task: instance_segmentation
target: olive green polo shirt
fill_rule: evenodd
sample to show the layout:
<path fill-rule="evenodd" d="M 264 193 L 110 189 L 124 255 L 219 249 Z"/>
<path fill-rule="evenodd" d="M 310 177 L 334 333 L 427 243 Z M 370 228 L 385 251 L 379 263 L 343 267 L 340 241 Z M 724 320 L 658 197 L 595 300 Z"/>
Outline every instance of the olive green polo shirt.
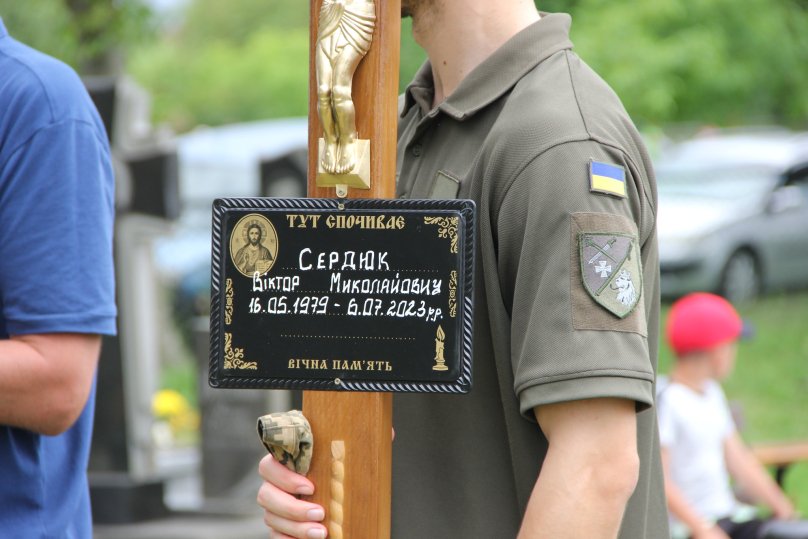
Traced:
<path fill-rule="evenodd" d="M 453 94 L 434 109 L 431 66 L 425 64 L 403 96 L 399 128 L 397 196 L 411 198 L 472 198 L 478 209 L 473 390 L 466 396 L 396 395 L 395 414 L 393 525 L 395 538 L 514 538 L 546 451 L 546 441 L 533 417 L 532 408 L 542 404 L 599 397 L 618 397 L 636 401 L 641 477 L 622 524 L 621 539 L 662 539 L 668 536 L 655 413 L 652 407 L 657 356 L 659 302 L 656 221 L 656 190 L 650 161 L 639 135 L 615 93 L 571 51 L 568 15 L 545 14 L 540 21 L 520 32 L 467 76 Z"/>

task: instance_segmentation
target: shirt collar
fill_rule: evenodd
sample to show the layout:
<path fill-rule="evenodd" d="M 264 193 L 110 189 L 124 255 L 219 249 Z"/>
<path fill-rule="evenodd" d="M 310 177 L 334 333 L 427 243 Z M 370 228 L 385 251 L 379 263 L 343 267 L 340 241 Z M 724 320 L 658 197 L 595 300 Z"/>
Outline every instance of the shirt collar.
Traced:
<path fill-rule="evenodd" d="M 456 120 L 463 120 L 490 104 L 510 89 L 528 72 L 551 55 L 561 50 L 571 49 L 573 45 L 569 38 L 571 18 L 568 14 L 542 14 L 541 19 L 518 33 L 479 65 L 463 80 L 455 91 L 444 101 L 436 107 Z M 419 70 L 405 92 L 405 103 L 402 113 L 402 117 L 416 104 L 426 111 L 431 109 L 434 87 L 431 64 L 427 61 Z"/>

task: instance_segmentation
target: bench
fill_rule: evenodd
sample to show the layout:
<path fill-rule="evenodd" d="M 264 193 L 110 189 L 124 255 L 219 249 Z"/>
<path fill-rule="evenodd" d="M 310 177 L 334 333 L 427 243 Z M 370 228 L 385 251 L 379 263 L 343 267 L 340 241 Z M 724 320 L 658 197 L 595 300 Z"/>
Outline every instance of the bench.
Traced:
<path fill-rule="evenodd" d="M 785 474 L 789 467 L 796 462 L 808 461 L 808 440 L 794 441 L 775 443 L 756 444 L 750 447 L 752 452 L 763 465 L 775 467 L 775 478 L 778 484 L 782 486 Z"/>

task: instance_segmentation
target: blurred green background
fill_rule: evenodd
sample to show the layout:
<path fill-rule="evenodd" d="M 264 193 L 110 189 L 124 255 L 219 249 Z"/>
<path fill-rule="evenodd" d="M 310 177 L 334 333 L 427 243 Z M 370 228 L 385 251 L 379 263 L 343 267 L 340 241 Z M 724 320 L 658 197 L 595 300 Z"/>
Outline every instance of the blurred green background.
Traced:
<path fill-rule="evenodd" d="M 87 0 L 0 0 L 0 13 L 15 36 L 75 65 L 81 72 L 118 70 L 130 73 L 153 94 L 155 122 L 168 124 L 180 133 L 202 124 L 209 125 L 307 114 L 308 2 L 301 0 Z M 808 114 L 808 0 L 719 0 L 638 2 L 630 0 L 537 0 L 540 9 L 573 14 L 572 36 L 577 52 L 616 89 L 637 124 L 648 130 L 674 124 L 710 124 L 724 126 L 767 123 L 804 128 Z M 409 21 L 403 23 L 401 82 L 403 87 L 425 57 L 410 36 Z M 169 6 L 157 13 L 151 5 Z"/>
<path fill-rule="evenodd" d="M 13 36 L 70 63 L 82 74 L 129 74 L 153 95 L 153 121 L 181 134 L 200 126 L 307 115 L 308 39 L 308 3 L 303 0 L 150 0 L 0 0 L 0 13 Z M 572 38 L 580 55 L 614 87 L 639 127 L 653 140 L 654 133 L 687 132 L 706 125 L 723 127 L 768 124 L 807 129 L 808 121 L 808 0 L 719 0 L 638 2 L 634 0 L 549 0 L 536 2 L 544 11 L 563 11 L 573 14 Z M 808 293 L 768 297 L 741 307 L 743 316 L 754 322 L 757 338 L 741 345 L 736 373 L 725 383 L 729 398 L 742 406 L 745 419 L 742 435 L 751 442 L 808 438 Z M 425 57 L 412 39 L 409 21 L 402 21 L 401 85 L 402 89 Z M 785 480 L 787 489 L 808 516 L 808 462 L 794 467 Z M 167 372 L 168 385 L 192 394 L 195 373 Z M 661 373 L 670 365 L 670 352 L 661 345 Z"/>

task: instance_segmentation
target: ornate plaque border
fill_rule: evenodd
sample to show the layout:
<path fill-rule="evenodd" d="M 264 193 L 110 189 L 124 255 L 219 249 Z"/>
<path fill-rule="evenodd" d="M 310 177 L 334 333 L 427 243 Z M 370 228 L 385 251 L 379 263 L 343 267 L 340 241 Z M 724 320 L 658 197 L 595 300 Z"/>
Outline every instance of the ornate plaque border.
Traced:
<path fill-rule="evenodd" d="M 476 214 L 474 202 L 470 200 L 353 199 L 282 198 L 224 198 L 213 201 L 211 277 L 211 295 L 209 381 L 210 387 L 240 389 L 283 389 L 460 394 L 469 392 L 472 386 L 473 298 Z M 231 211 L 258 211 L 263 210 L 315 210 L 341 212 L 376 210 L 393 210 L 416 214 L 440 211 L 456 212 L 457 229 L 442 222 L 434 222 L 436 232 L 450 240 L 453 249 L 457 248 L 459 276 L 456 290 L 457 302 L 456 308 L 461 328 L 459 358 L 459 374 L 455 379 L 444 382 L 370 381 L 278 378 L 229 376 L 223 365 L 229 343 L 223 325 L 225 317 L 232 314 L 232 305 L 228 304 L 223 262 L 229 247 L 229 238 L 224 237 L 224 216 Z"/>

